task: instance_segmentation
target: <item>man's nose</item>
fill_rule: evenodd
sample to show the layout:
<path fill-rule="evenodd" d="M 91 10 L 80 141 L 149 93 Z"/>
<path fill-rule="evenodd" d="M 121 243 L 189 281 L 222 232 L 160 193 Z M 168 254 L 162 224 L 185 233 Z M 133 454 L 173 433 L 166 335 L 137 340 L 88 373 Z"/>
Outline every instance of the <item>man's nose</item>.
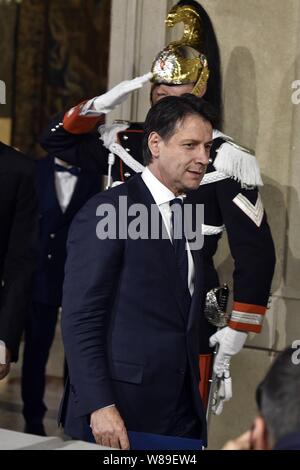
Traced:
<path fill-rule="evenodd" d="M 197 163 L 201 163 L 203 165 L 208 165 L 209 161 L 209 152 L 204 148 L 206 147 L 201 147 L 197 153 L 196 160 Z"/>

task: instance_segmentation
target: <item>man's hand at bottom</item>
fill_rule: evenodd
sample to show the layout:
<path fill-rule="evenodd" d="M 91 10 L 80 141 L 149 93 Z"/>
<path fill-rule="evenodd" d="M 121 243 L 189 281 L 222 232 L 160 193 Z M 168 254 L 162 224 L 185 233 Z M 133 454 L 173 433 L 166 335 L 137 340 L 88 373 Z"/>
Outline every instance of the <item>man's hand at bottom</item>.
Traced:
<path fill-rule="evenodd" d="M 91 420 L 90 424 L 96 443 L 103 446 L 116 448 L 125 450 L 129 450 L 130 446 L 128 437 L 125 425 L 115 405 L 110 407 L 105 407 L 95 411 L 91 415 Z"/>
<path fill-rule="evenodd" d="M 251 431 L 248 431 L 243 434 L 237 438 L 229 441 L 222 447 L 222 450 L 251 450 Z"/>

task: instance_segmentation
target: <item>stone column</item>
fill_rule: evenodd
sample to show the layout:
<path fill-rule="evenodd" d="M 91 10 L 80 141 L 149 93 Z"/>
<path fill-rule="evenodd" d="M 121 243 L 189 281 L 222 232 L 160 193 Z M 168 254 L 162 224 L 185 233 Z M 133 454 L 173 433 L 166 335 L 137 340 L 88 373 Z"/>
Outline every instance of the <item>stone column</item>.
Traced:
<path fill-rule="evenodd" d="M 109 88 L 124 80 L 130 79 L 148 72 L 156 54 L 166 44 L 166 32 L 164 24 L 164 20 L 171 3 L 167 0 L 112 0 L 111 27 L 110 61 L 109 72 Z M 143 121 L 146 113 L 149 108 L 149 101 L 150 85 L 146 85 L 143 89 L 138 92 L 133 94 L 126 102 L 108 116 L 109 122 L 116 119 L 122 119 L 134 121 Z"/>

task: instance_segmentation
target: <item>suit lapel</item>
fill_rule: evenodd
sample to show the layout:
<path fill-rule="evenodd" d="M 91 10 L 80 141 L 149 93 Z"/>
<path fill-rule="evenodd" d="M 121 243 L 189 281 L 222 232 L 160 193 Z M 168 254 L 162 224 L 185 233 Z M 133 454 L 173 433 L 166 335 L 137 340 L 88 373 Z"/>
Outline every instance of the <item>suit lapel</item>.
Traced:
<path fill-rule="evenodd" d="M 61 214 L 63 214 L 63 223 L 69 222 L 77 212 L 84 195 L 89 187 L 89 175 L 83 174 L 85 173 L 80 173 L 77 178 L 73 192 L 73 193 L 65 211 Z"/>
<path fill-rule="evenodd" d="M 43 198 L 42 206 L 44 210 L 53 210 L 54 207 L 56 211 L 60 216 L 63 214 L 58 200 L 57 195 L 55 183 L 54 160 L 50 159 L 52 160 L 40 162 L 41 166 L 40 178 L 38 178 L 38 185 L 41 186 L 38 191 L 40 198 Z"/>

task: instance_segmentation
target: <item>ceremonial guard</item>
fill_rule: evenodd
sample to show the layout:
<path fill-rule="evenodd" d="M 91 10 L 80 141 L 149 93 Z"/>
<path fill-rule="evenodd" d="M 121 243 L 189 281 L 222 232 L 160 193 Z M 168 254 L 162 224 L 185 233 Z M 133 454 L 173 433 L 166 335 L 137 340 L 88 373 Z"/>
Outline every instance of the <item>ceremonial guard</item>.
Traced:
<path fill-rule="evenodd" d="M 232 139 L 221 132 L 221 121 L 219 129 L 215 129 L 211 158 L 206 174 L 198 190 L 190 194 L 185 201 L 205 205 L 205 218 L 203 228 L 206 283 L 206 291 L 211 291 L 208 297 L 206 310 L 218 313 L 217 296 L 212 289 L 218 288 L 219 282 L 213 259 L 221 235 L 226 229 L 231 253 L 234 260 L 233 287 L 233 303 L 227 326 L 216 332 L 216 327 L 210 324 L 202 311 L 200 338 L 200 366 L 202 378 L 201 394 L 207 401 L 207 381 L 211 359 L 211 347 L 220 344 L 214 363 L 214 371 L 220 377 L 229 377 L 230 357 L 241 350 L 249 332 L 260 333 L 267 307 L 275 263 L 274 245 L 258 188 L 263 185 L 256 158 L 250 151 L 236 144 Z M 151 73 L 119 84 L 105 94 L 78 105 L 56 119 L 45 132 L 41 142 L 47 151 L 72 164 L 108 175 L 108 186 L 122 183 L 135 173 L 143 171 L 142 155 L 143 125 L 120 121 L 109 127 L 104 126 L 105 115 L 127 98 L 132 92 L 142 87 L 148 80 L 152 81 L 151 99 L 153 103 L 167 95 L 179 95 L 189 92 L 209 100 L 220 113 L 222 109 L 219 49 L 211 22 L 205 10 L 195 1 L 183 0 L 170 10 L 166 23 L 169 28 L 180 22 L 184 22 L 184 33 L 181 39 L 170 44 L 159 53 L 153 63 Z M 225 399 L 229 399 L 231 395 L 230 388 Z"/>

